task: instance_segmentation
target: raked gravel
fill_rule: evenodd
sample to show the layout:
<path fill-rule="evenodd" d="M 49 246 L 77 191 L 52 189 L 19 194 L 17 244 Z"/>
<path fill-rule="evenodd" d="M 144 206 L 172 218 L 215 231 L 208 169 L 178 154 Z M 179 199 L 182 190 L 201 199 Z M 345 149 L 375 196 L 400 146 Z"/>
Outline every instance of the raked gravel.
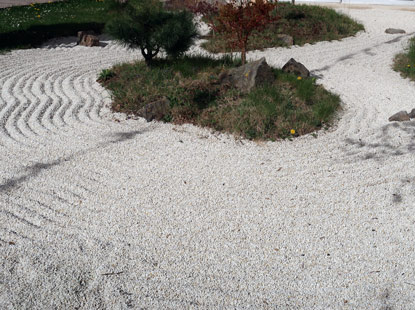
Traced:
<path fill-rule="evenodd" d="M 90 48 L 75 46 L 74 39 L 56 40 L 43 48 L 13 51 L 0 57 L 0 309 L 378 309 L 415 309 L 415 122 L 389 123 L 387 118 L 397 111 L 415 108 L 415 86 L 390 68 L 394 55 L 402 50 L 415 30 L 414 12 L 382 9 L 353 10 L 345 8 L 344 12 L 364 23 L 367 31 L 347 39 L 299 47 L 271 49 L 249 53 L 250 60 L 265 56 L 273 66 L 281 66 L 292 57 L 306 65 L 325 87 L 341 96 L 343 107 L 335 126 L 328 130 L 287 141 L 256 143 L 188 125 L 180 126 L 127 118 L 109 112 L 110 95 L 96 81 L 99 71 L 116 63 L 135 60 L 139 54 L 108 41 L 106 46 Z M 407 35 L 388 35 L 383 31 L 389 27 L 406 29 Z"/>

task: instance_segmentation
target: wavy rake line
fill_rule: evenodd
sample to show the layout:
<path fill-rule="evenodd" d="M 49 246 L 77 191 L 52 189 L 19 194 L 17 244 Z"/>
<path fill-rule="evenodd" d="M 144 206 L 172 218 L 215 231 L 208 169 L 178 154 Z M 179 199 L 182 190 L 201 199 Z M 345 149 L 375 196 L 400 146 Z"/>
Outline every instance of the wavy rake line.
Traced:
<path fill-rule="evenodd" d="M 33 209 L 27 207 L 15 202 L 10 202 L 9 200 L 9 206 L 8 204 L 8 208 L 3 209 L 9 212 L 14 212 L 19 211 L 19 216 L 26 219 L 29 218 L 29 220 L 32 218 L 37 218 L 36 221 L 42 221 L 55 224 L 57 222 L 37 211 Z"/>
<path fill-rule="evenodd" d="M 33 120 L 40 125 L 48 129 L 48 132 L 58 133 L 59 129 L 57 125 L 53 122 L 53 118 L 51 114 L 53 115 L 56 110 L 61 106 L 61 99 L 57 96 L 55 92 L 51 91 L 53 82 L 51 81 L 56 81 L 58 74 L 54 73 L 49 75 L 44 78 L 40 85 L 36 85 L 33 91 L 38 93 L 37 95 L 40 99 L 41 103 L 37 111 L 33 116 Z"/>
<path fill-rule="evenodd" d="M 35 114 L 36 115 L 35 122 L 46 128 L 50 131 L 57 133 L 62 123 L 56 125 L 54 117 L 57 110 L 61 107 L 63 98 L 57 94 L 54 90 L 54 85 L 67 70 L 58 68 L 53 70 L 48 70 L 46 74 L 39 76 L 36 82 L 33 86 L 33 93 L 39 98 L 40 102 L 39 108 Z M 49 68 L 50 65 L 46 65 L 43 67 Z M 62 64 L 57 62 L 57 67 Z"/>
<path fill-rule="evenodd" d="M 82 87 L 79 87 L 82 85 L 81 81 L 83 81 L 88 73 L 84 73 L 74 76 L 72 79 L 68 80 L 68 84 L 66 94 L 75 98 L 74 103 L 65 115 L 65 119 L 76 119 L 78 123 L 84 123 L 91 119 L 88 114 L 84 114 L 85 106 L 89 106 L 91 99 Z M 70 94 L 68 93 L 70 89 Z M 83 119 L 83 121 L 80 120 Z"/>
<path fill-rule="evenodd" d="M 100 89 L 100 86 L 96 80 L 96 76 L 89 76 L 85 82 L 84 86 L 87 91 L 94 99 L 94 103 L 95 103 L 90 111 L 90 117 L 98 122 L 103 122 L 102 117 L 102 110 L 104 107 L 104 99 L 101 95 L 102 91 L 102 89 Z"/>
<path fill-rule="evenodd" d="M 3 93 L 5 88 L 5 84 L 9 78 L 9 74 L 15 72 L 15 70 L 11 69 L 7 70 L 1 70 L 0 73 L 0 131 L 2 132 L 11 139 L 11 137 L 7 134 L 9 133 L 4 130 L 4 114 L 7 114 L 7 108 L 8 110 L 7 104 L 8 100 L 5 99 Z"/>
<path fill-rule="evenodd" d="M 69 123 L 75 121 L 79 123 L 80 121 L 77 114 L 74 115 L 73 109 L 77 107 L 82 105 L 82 97 L 76 93 L 74 85 L 74 80 L 76 79 L 77 75 L 70 74 L 64 79 L 62 81 L 60 90 L 62 94 L 66 98 L 65 103 L 57 113 L 58 116 L 63 120 L 65 124 L 69 125 Z"/>
<path fill-rule="evenodd" d="M 85 73 L 76 80 L 74 82 L 74 86 L 78 93 L 82 96 L 84 103 L 77 112 L 79 116 L 79 119 L 82 119 L 84 123 L 89 122 L 87 123 L 91 122 L 95 123 L 96 122 L 100 122 L 92 118 L 90 114 L 95 102 L 96 102 L 95 98 L 91 95 L 86 86 L 88 82 L 88 77 L 89 73 Z"/>
<path fill-rule="evenodd" d="M 6 139 L 15 143 L 28 146 L 24 143 L 25 137 L 24 135 L 17 126 L 13 126 L 14 122 L 13 118 L 15 117 L 16 111 L 19 107 L 18 100 L 13 94 L 13 87 L 20 79 L 24 78 L 25 73 L 21 73 L 13 76 L 7 79 L 2 88 L 1 97 L 4 104 L 0 113 L 0 130 L 3 134 Z M 9 125 L 11 122 L 11 126 Z"/>
<path fill-rule="evenodd" d="M 3 227 L 0 224 L 0 231 L 3 231 L 0 235 L 3 239 L 7 240 L 7 244 L 9 242 L 14 242 L 22 240 L 29 240 L 32 244 L 36 241 L 29 237 L 24 234 L 17 232 L 14 229 L 7 228 L 11 226 Z M 8 217 L 0 212 L 0 223 L 9 224 L 8 221 Z"/>
<path fill-rule="evenodd" d="M 27 130 L 31 135 L 32 139 L 29 140 L 37 145 L 41 144 L 45 145 L 44 141 L 45 139 L 45 134 L 48 135 L 50 131 L 46 127 L 33 120 L 36 119 L 36 114 L 41 110 L 45 108 L 38 96 L 34 96 L 34 94 L 31 90 L 38 80 L 42 78 L 41 76 L 33 76 L 27 80 L 27 83 L 22 87 L 19 88 L 22 89 L 25 100 L 27 104 L 17 120 L 17 126 L 23 130 Z M 16 97 L 18 93 L 17 91 Z M 43 142 L 40 141 L 43 140 Z"/>
<path fill-rule="evenodd" d="M 27 83 L 22 88 L 23 94 L 20 95 L 27 104 L 27 106 L 23 112 L 22 111 L 21 117 L 18 121 L 19 126 L 24 129 L 32 132 L 32 136 L 37 136 L 41 135 L 41 132 L 47 128 L 41 128 L 39 131 L 39 128 L 35 128 L 30 120 L 35 112 L 39 102 L 38 98 L 34 97 L 30 90 L 34 82 L 37 77 L 33 76 L 33 77 L 29 78 Z"/>
<path fill-rule="evenodd" d="M 64 122 L 61 118 L 57 117 L 58 115 L 58 111 L 65 105 L 68 100 L 59 90 L 59 85 L 61 84 L 62 76 L 63 71 L 52 75 L 51 78 L 45 81 L 45 94 L 51 99 L 50 103 L 47 108 L 43 114 L 39 116 L 39 121 L 44 124 L 49 124 L 54 128 L 57 133 L 61 127 L 65 126 Z"/>
<path fill-rule="evenodd" d="M 27 226 L 32 228 L 41 229 L 41 226 L 38 225 L 33 223 L 25 218 L 12 212 L 2 209 L 4 210 L 0 210 L 0 213 L 2 213 L 11 220 L 15 220 L 26 225 Z M 13 226 L 15 226 L 14 224 Z"/>

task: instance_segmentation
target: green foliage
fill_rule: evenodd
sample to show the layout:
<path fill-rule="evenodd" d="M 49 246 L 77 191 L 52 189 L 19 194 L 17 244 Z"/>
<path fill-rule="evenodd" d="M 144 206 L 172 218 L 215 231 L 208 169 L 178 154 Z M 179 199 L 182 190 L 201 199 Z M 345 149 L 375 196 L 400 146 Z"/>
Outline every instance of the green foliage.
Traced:
<path fill-rule="evenodd" d="M 289 3 L 279 3 L 275 10 L 270 14 L 279 17 L 277 21 L 272 22 L 265 27 L 262 31 L 255 31 L 249 38 L 247 45 L 247 50 L 253 50 L 283 46 L 285 44 L 276 36 L 279 34 L 284 34 L 292 36 L 295 44 L 300 45 L 328 40 L 335 40 L 354 35 L 359 31 L 364 30 L 363 25 L 356 22 L 347 16 L 339 13 L 332 9 L 319 6 L 307 5 L 293 5 Z M 208 42 L 201 45 L 209 51 L 214 53 L 230 51 L 241 51 L 239 47 L 230 49 L 227 43 L 227 37 L 217 32 L 214 36 L 210 37 Z"/>
<path fill-rule="evenodd" d="M 101 81 L 106 81 L 115 76 L 115 73 L 110 69 L 104 69 L 104 71 L 103 69 L 99 75 L 98 80 Z"/>
<path fill-rule="evenodd" d="M 158 0 L 130 0 L 126 3 L 120 3 L 115 0 L 109 0 L 109 8 L 111 12 L 110 18 L 106 25 L 106 31 L 121 42 L 132 48 L 140 48 L 143 56 L 147 64 L 151 64 L 152 60 L 162 49 L 171 57 L 175 58 L 181 55 L 189 49 L 197 35 L 196 27 L 193 21 L 192 14 L 186 11 L 172 12 L 164 10 L 162 3 Z"/>
<path fill-rule="evenodd" d="M 405 53 L 398 54 L 395 58 L 394 63 L 394 70 L 400 72 L 403 77 L 407 77 L 411 79 L 411 80 L 415 80 L 415 38 L 411 38 L 413 39 L 410 39 L 408 47 L 406 49 Z"/>
<path fill-rule="evenodd" d="M 254 2 L 250 0 L 229 0 L 223 4 L 208 4 L 205 0 L 203 5 L 196 7 L 194 11 L 201 14 L 211 29 L 217 33 L 222 35 L 225 40 L 227 47 L 232 49 L 236 48 L 241 51 L 241 56 L 242 64 L 246 64 L 246 55 L 248 40 L 255 31 L 260 31 L 273 21 L 279 18 L 275 15 L 270 15 L 276 6 L 276 4 L 265 0 L 257 0 Z M 216 13 L 214 6 L 219 6 Z"/>

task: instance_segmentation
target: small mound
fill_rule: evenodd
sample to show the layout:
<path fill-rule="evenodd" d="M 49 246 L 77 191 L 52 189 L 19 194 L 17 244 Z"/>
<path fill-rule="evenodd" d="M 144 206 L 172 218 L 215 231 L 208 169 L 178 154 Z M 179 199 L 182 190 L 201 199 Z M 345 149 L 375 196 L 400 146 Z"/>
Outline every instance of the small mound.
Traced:
<path fill-rule="evenodd" d="M 305 5 L 293 5 L 289 3 L 279 3 L 275 14 L 280 17 L 275 23 L 271 23 L 262 31 L 254 33 L 248 41 L 248 50 L 260 50 L 266 48 L 278 47 L 287 45 L 287 41 L 281 39 L 281 35 L 291 36 L 295 45 L 301 45 L 323 41 L 337 40 L 354 35 L 358 32 L 364 29 L 363 25 L 356 22 L 347 16 L 339 13 L 332 9 L 319 6 Z M 214 53 L 231 52 L 227 46 L 225 37 L 217 33 L 213 36 L 208 37 L 208 41 L 202 45 L 207 50 Z"/>
<path fill-rule="evenodd" d="M 339 97 L 328 92 L 322 86 L 317 85 L 314 78 L 302 78 L 292 74 L 287 74 L 278 69 L 272 69 L 272 73 L 275 77 L 274 81 L 255 88 L 248 92 L 244 92 L 234 87 L 221 83 L 220 78 L 226 70 L 238 65 L 238 62 L 225 58 L 218 60 L 202 57 L 187 57 L 176 61 L 158 60 L 150 67 L 146 66 L 142 61 L 131 64 L 118 65 L 102 72 L 99 81 L 112 92 L 113 100 L 113 110 L 130 114 L 142 115 L 141 111 L 151 103 L 157 103 L 158 109 L 167 99 L 169 104 L 160 120 L 177 124 L 190 123 L 200 126 L 213 128 L 218 131 L 231 133 L 248 139 L 273 140 L 306 134 L 319 129 L 324 125 L 328 124 L 340 104 Z"/>

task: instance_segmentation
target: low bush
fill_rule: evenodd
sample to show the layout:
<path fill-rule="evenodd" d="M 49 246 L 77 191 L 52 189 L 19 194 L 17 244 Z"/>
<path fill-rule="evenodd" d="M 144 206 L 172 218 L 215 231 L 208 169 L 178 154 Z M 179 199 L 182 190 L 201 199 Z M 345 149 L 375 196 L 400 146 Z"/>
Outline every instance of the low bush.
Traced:
<path fill-rule="evenodd" d="M 191 13 L 187 11 L 170 12 L 165 10 L 162 3 L 158 0 L 130 0 L 124 3 L 117 0 L 110 0 L 110 18 L 106 25 L 106 31 L 111 35 L 122 43 L 132 48 L 139 48 L 147 64 L 150 65 L 153 59 L 162 49 L 171 57 L 176 57 L 180 56 L 190 48 L 197 34 L 196 27 L 193 21 L 193 17 Z"/>

